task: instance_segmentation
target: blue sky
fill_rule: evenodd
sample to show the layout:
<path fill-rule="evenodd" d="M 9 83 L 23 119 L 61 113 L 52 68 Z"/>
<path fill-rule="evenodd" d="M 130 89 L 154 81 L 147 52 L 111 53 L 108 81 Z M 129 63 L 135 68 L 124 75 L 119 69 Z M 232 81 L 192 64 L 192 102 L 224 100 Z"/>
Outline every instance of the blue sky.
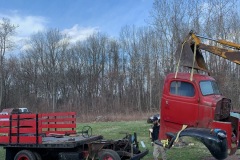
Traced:
<path fill-rule="evenodd" d="M 80 40 L 84 39 L 88 36 L 94 32 L 99 31 L 107 34 L 113 37 L 117 37 L 122 27 L 126 25 L 134 25 L 138 27 L 147 25 L 146 21 L 149 17 L 149 13 L 152 8 L 153 0 L 0 0 L 0 18 L 5 17 L 10 19 L 13 24 L 20 25 L 17 29 L 17 35 L 19 40 L 29 37 L 30 35 L 43 30 L 51 28 L 57 28 L 64 33 L 69 34 L 72 38 L 76 40 Z"/>

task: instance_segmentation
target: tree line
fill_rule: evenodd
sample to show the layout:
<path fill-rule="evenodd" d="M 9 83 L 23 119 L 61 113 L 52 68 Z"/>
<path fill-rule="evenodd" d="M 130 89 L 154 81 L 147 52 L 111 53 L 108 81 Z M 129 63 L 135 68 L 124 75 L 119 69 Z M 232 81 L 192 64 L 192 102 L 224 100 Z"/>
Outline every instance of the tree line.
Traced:
<path fill-rule="evenodd" d="M 16 25 L 11 23 L 9 19 L 4 18 L 0 24 L 0 52 L 1 56 L 0 83 L 0 96 L 1 108 L 26 106 L 35 112 L 60 111 L 76 111 L 83 114 L 107 114 L 118 113 L 131 114 L 134 112 L 158 111 L 165 75 L 176 70 L 176 57 L 175 52 L 178 45 L 192 28 L 196 32 L 211 38 L 228 40 L 240 43 L 239 34 L 240 36 L 240 18 L 239 13 L 235 4 L 240 2 L 233 0 L 155 0 L 145 27 L 123 26 L 119 34 L 119 38 L 112 38 L 106 34 L 99 32 L 90 36 L 85 40 L 70 44 L 69 37 L 57 29 L 51 29 L 34 34 L 27 43 L 27 48 L 22 52 L 14 56 L 7 56 L 6 54 L 13 45 L 10 38 L 14 33 Z M 211 54 L 203 52 L 206 60 L 213 77 L 215 77 L 223 94 L 231 98 L 235 108 L 240 107 L 240 67 Z"/>

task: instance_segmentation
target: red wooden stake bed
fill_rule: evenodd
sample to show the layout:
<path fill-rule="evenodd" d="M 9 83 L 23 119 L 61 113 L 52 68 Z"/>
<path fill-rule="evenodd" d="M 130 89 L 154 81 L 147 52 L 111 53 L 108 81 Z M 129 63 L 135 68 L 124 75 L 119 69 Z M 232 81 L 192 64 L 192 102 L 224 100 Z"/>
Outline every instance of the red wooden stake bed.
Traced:
<path fill-rule="evenodd" d="M 63 135 L 68 134 L 76 134 L 76 114 L 73 112 L 69 112 L 65 113 L 55 113 L 33 114 L 24 114 L 4 115 L 0 115 L 0 145 L 21 144 L 44 144 L 45 142 L 44 137 L 47 137 L 51 135 L 53 136 L 59 134 Z"/>
<path fill-rule="evenodd" d="M 127 136 L 121 141 L 124 142 L 119 144 L 120 140 L 115 141 L 111 140 L 103 140 L 102 135 L 92 136 L 92 127 L 85 127 L 80 136 L 76 131 L 76 112 L 65 112 L 63 113 L 52 113 L 30 114 L 22 114 L 0 115 L 0 146 L 3 146 L 6 150 L 6 155 L 5 160 L 64 160 L 68 159 L 77 160 L 84 160 L 89 158 L 98 159 L 104 159 L 104 157 L 109 157 L 113 159 L 120 160 L 120 156 L 124 158 L 135 159 L 139 159 L 147 154 L 148 150 L 141 152 L 138 148 L 136 137 L 133 142 L 129 140 L 134 138 Z M 133 150 L 131 146 L 135 147 L 133 155 L 130 151 Z"/>

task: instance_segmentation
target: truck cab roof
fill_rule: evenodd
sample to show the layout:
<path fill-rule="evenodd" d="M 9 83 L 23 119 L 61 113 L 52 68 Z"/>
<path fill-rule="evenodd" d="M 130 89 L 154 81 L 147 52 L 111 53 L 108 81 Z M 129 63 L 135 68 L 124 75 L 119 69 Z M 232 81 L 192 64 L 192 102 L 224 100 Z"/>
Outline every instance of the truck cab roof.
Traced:
<path fill-rule="evenodd" d="M 177 79 L 186 80 L 190 80 L 191 74 L 189 73 L 178 72 L 176 76 L 176 78 L 175 77 L 175 73 L 171 73 L 167 75 L 166 80 L 170 79 Z M 212 80 L 216 81 L 215 80 L 214 78 L 210 76 L 197 73 L 194 73 L 193 76 L 193 80 L 196 81 L 208 80 Z"/>

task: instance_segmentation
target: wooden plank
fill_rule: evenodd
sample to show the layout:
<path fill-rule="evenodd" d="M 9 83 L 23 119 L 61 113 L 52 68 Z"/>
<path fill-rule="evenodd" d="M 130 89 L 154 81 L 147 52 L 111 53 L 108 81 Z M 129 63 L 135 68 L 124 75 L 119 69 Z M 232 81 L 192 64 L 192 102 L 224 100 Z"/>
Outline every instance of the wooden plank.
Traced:
<path fill-rule="evenodd" d="M 41 126 L 40 126 L 42 129 L 42 133 L 47 133 L 64 134 L 70 134 L 68 133 L 75 134 L 76 132 L 76 113 L 74 112 L 62 112 L 64 113 L 58 112 L 60 113 L 53 113 L 41 114 L 42 119 L 40 121 Z"/>
<path fill-rule="evenodd" d="M 76 128 L 76 124 L 42 124 L 41 128 Z"/>
<path fill-rule="evenodd" d="M 55 122 L 71 122 L 76 123 L 76 118 L 59 118 L 57 119 L 42 119 L 39 121 L 43 123 L 47 123 L 50 122 L 48 123 Z"/>
<path fill-rule="evenodd" d="M 24 144 L 30 144 L 28 143 L 36 144 L 37 137 L 35 136 L 20 136 L 19 139 L 19 143 Z M 43 143 L 42 142 L 42 137 L 39 136 L 38 139 L 39 144 Z"/>
<path fill-rule="evenodd" d="M 9 133 L 9 127 L 2 127 L 4 128 L 0 128 L 0 133 L 2 133 L 0 134 Z"/>
<path fill-rule="evenodd" d="M 12 119 L 18 119 L 18 115 L 20 119 L 35 119 L 36 118 L 36 114 L 13 114 L 12 117 Z"/>
<path fill-rule="evenodd" d="M 25 128 L 19 128 L 19 132 L 20 134 L 31 133 L 35 134 L 36 132 L 36 128 L 31 128 L 27 127 Z M 0 128 L 0 133 L 9 133 L 9 127 L 4 127 L 6 128 Z M 18 132 L 17 128 L 12 128 L 11 131 L 13 134 L 19 133 Z M 39 134 L 43 131 L 39 130 Z"/>
<path fill-rule="evenodd" d="M 70 117 L 76 117 L 76 113 L 74 112 L 58 112 L 54 113 L 44 113 L 38 114 L 38 117 L 39 119 L 43 117 L 54 118 L 63 116 Z M 17 119 L 18 118 L 18 115 L 20 116 L 19 117 L 22 119 L 26 119 L 24 118 L 29 119 L 27 118 L 31 119 L 35 119 L 37 114 L 18 114 L 13 114 L 12 117 L 13 119 Z M 10 118 L 10 115 L 0 115 L 0 119 L 3 118 Z"/>
<path fill-rule="evenodd" d="M 25 128 L 26 127 L 22 128 L 19 128 L 19 132 L 20 134 L 27 133 L 36 133 L 36 128 L 27 128 L 29 127 Z M 15 133 L 15 130 L 13 130 L 12 133 Z M 16 132 L 17 134 L 17 130 L 16 128 Z"/>
<path fill-rule="evenodd" d="M 63 135 L 70 134 L 76 134 L 76 131 L 47 131 L 45 132 L 46 136 L 54 136 L 54 134 L 58 135 L 57 134 Z"/>
<path fill-rule="evenodd" d="M 57 116 L 57 117 L 60 116 L 76 116 L 76 112 L 57 112 L 55 113 L 43 113 L 42 112 L 41 117 L 47 117 L 51 118 Z"/>
<path fill-rule="evenodd" d="M 8 120 L 4 121 L 0 121 L 0 128 L 10 126 L 10 121 Z"/>
<path fill-rule="evenodd" d="M 31 127 L 36 128 L 36 121 L 34 120 L 26 120 L 22 121 L 19 121 L 19 126 L 21 127 L 25 126 L 26 127 Z M 17 121 L 13 121 L 12 123 L 12 127 L 17 127 L 18 126 L 18 122 Z"/>
<path fill-rule="evenodd" d="M 9 136 L 0 136 L 0 144 L 8 144 L 9 142 Z"/>
<path fill-rule="evenodd" d="M 2 119 L 7 118 L 9 119 L 10 117 L 10 115 L 0 115 L 0 119 L 4 118 Z"/>
<path fill-rule="evenodd" d="M 30 119 L 25 119 L 23 120 L 19 120 L 19 125 L 22 126 L 30 126 L 35 127 L 36 125 L 36 120 Z M 8 120 L 4 121 L 0 121 L 0 127 L 9 127 L 10 125 L 10 121 Z M 18 125 L 18 121 L 16 120 L 12 120 L 12 126 L 15 127 Z"/>

